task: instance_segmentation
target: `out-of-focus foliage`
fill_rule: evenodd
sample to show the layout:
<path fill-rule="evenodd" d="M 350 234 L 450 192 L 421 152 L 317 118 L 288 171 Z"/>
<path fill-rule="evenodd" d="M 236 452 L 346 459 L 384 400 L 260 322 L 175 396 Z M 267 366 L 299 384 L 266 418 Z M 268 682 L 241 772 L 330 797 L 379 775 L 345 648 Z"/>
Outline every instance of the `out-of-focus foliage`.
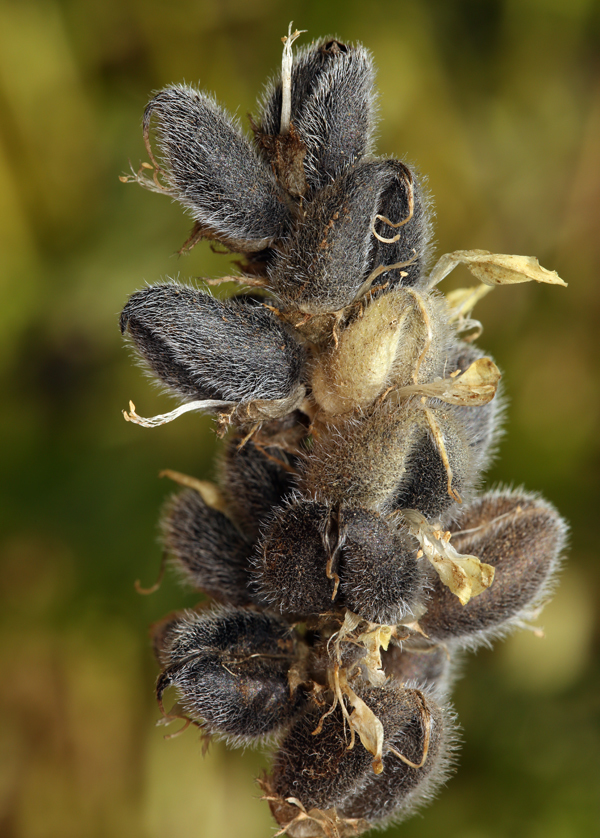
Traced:
<path fill-rule="evenodd" d="M 121 346 L 116 317 L 129 292 L 165 276 L 217 276 L 228 272 L 231 260 L 202 244 L 186 257 L 175 256 L 192 224 L 165 198 L 119 182 L 118 175 L 145 158 L 140 129 L 141 112 L 152 90 L 174 81 L 198 82 L 241 116 L 252 109 L 265 76 L 276 69 L 289 18 L 311 38 L 334 32 L 342 39 L 362 41 L 376 56 L 381 94 L 380 150 L 409 159 L 426 175 L 437 206 L 438 253 L 469 248 L 534 255 L 569 282 L 569 289 L 526 286 L 494 290 L 476 310 L 486 327 L 480 343 L 499 360 L 510 401 L 500 457 L 490 479 L 541 490 L 572 523 L 570 558 L 557 597 L 544 614 L 545 641 L 524 633 L 469 662 L 455 698 L 466 736 L 458 773 L 435 805 L 389 835 L 548 838 L 596 835 L 600 820 L 599 625 L 600 578 L 596 521 L 599 507 L 600 319 L 600 6 L 596 0 L 415 0 L 385 3 L 218 0 L 104 0 L 4 0 L 0 6 L 0 340 L 2 479 L 0 650 L 3 683 L 0 704 L 0 833 L 8 838 L 262 836 L 271 834 L 270 816 L 252 783 L 265 758 L 212 746 L 204 759 L 194 731 L 165 742 L 153 696 L 155 669 L 147 640 L 147 624 L 172 609 L 196 602 L 170 577 L 151 598 L 134 593 L 135 578 L 151 584 L 160 564 L 155 521 L 170 487 L 156 477 L 162 467 L 210 478 L 216 443 L 208 421 L 193 414 L 153 431 L 125 424 L 120 413 L 131 397 L 145 416 L 171 408 L 170 400 L 152 389 Z"/>

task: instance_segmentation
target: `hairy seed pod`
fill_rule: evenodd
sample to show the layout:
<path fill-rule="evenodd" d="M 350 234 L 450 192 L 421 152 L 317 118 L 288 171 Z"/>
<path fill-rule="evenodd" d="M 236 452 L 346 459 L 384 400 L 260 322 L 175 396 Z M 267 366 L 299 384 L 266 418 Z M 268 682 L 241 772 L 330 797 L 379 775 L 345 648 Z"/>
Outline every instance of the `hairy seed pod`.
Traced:
<path fill-rule="evenodd" d="M 291 109 L 290 118 L 293 132 L 301 144 L 301 156 L 307 187 L 311 190 L 320 189 L 370 151 L 375 109 L 374 70 L 370 54 L 361 46 L 346 45 L 333 39 L 328 39 L 297 52 L 294 59 L 291 81 Z M 283 157 L 281 143 L 272 142 L 279 138 L 281 125 L 282 89 L 281 79 L 277 78 L 268 85 L 263 99 L 256 134 L 258 145 L 278 171 L 277 151 Z"/>
<path fill-rule="evenodd" d="M 566 535 L 566 524 L 551 505 L 535 495 L 517 492 L 491 492 L 472 502 L 465 510 L 460 522 L 454 525 L 452 543 L 460 553 L 474 555 L 496 569 L 492 586 L 462 607 L 457 598 L 437 578 L 434 582 L 427 612 L 419 621 L 424 632 L 433 640 L 473 649 L 507 633 L 520 621 L 527 619 L 552 591 Z"/>
<path fill-rule="evenodd" d="M 314 708 L 294 723 L 286 735 L 275 758 L 271 786 L 279 797 L 297 799 L 307 811 L 314 808 L 325 811 L 335 808 L 341 818 L 373 821 L 389 816 L 394 810 L 418 806 L 417 795 L 420 799 L 446 778 L 451 724 L 434 701 L 419 690 L 402 688 L 392 682 L 380 688 L 366 687 L 360 690 L 360 697 L 383 725 L 383 772 L 376 776 L 373 771 L 373 755 L 367 751 L 357 737 L 353 747 L 349 749 L 348 732 L 339 706 L 327 717 L 323 708 Z M 421 768 L 411 767 L 390 750 L 390 746 L 416 765 L 426 758 Z"/>
<path fill-rule="evenodd" d="M 270 286 L 273 292 L 287 307 L 311 314 L 339 311 L 353 302 L 373 269 L 380 266 L 373 263 L 373 249 L 378 254 L 377 241 L 372 231 L 384 197 L 392 189 L 406 188 L 406 179 L 410 174 L 404 164 L 395 160 L 377 160 L 360 164 L 321 189 L 307 205 L 295 231 L 283 244 L 278 255 L 269 268 Z M 374 283 L 378 285 L 386 282 L 385 273 Z M 409 259 L 415 255 L 410 247 Z"/>
<path fill-rule="evenodd" d="M 222 301 L 191 287 L 170 283 L 149 287 L 132 295 L 121 315 L 121 330 L 128 333 L 137 351 L 161 381 L 186 399 L 211 399 L 243 402 L 286 398 L 302 387 L 299 383 L 304 361 L 304 351 L 269 310 L 253 299 L 241 296 Z"/>
<path fill-rule="evenodd" d="M 381 217 L 376 220 L 374 228 L 379 236 L 373 236 L 371 258 L 371 270 L 383 266 L 401 263 L 409 263 L 402 267 L 385 273 L 374 285 L 388 283 L 384 293 L 398 285 L 419 288 L 427 282 L 425 270 L 429 260 L 429 244 L 432 234 L 429 208 L 430 200 L 415 172 L 403 163 L 404 177 L 394 179 L 382 193 L 379 200 L 378 213 Z"/>
<path fill-rule="evenodd" d="M 285 202 L 269 166 L 260 158 L 235 121 L 208 95 L 184 84 L 163 89 L 149 102 L 144 115 L 144 129 L 147 134 L 152 116 L 157 117 L 157 131 L 168 183 L 174 196 L 190 211 L 200 232 L 210 238 L 216 238 L 235 251 L 260 251 L 285 234 L 289 219 Z"/>
<path fill-rule="evenodd" d="M 434 439 L 431 426 L 420 401 L 410 400 L 396 407 L 387 402 L 376 407 L 371 414 L 360 419 L 354 416 L 342 417 L 328 429 L 328 434 L 316 440 L 301 473 L 299 484 L 303 492 L 313 494 L 321 501 L 336 505 L 360 506 L 384 513 L 394 508 L 409 508 L 417 510 L 427 517 L 440 516 L 455 505 L 456 499 L 449 489 L 461 495 L 469 491 L 477 477 L 476 464 L 461 425 L 445 405 L 432 407 L 431 414 L 441 438 L 452 476 L 444 462 L 439 442 Z"/>
<path fill-rule="evenodd" d="M 447 323 L 447 305 L 437 294 L 424 296 L 409 289 L 397 288 L 365 304 L 358 315 L 341 333 L 337 341 L 312 361 L 310 373 L 313 398 L 326 413 L 336 415 L 370 407 L 378 396 L 387 389 L 428 382 L 435 378 L 441 378 L 445 372 L 449 355 L 454 349 L 451 333 Z"/>
<path fill-rule="evenodd" d="M 357 740 L 353 748 L 349 750 L 344 719 L 339 705 L 331 714 L 322 719 L 328 707 L 314 706 L 294 723 L 286 735 L 275 758 L 272 779 L 272 786 L 276 794 L 285 799 L 291 797 L 299 800 L 306 809 L 316 808 L 326 810 L 339 805 L 358 787 L 364 783 L 365 778 L 372 769 L 373 756 Z M 322 726 L 320 732 L 315 734 L 321 720 Z"/>
<path fill-rule="evenodd" d="M 188 489 L 173 497 L 167 504 L 162 521 L 163 542 L 166 550 L 172 555 L 187 582 L 220 602 L 235 605 L 247 605 L 252 601 L 249 557 L 252 551 L 253 544 L 244 537 L 230 519 L 220 511 L 207 505 L 198 492 Z"/>
<path fill-rule="evenodd" d="M 400 685 L 415 685 L 428 691 L 437 698 L 444 698 L 449 694 L 456 668 L 456 653 L 452 654 L 446 649 L 440 646 L 432 646 L 421 649 L 408 649 L 404 646 L 390 645 L 388 649 L 382 653 L 383 668 L 387 676 L 393 679 Z"/>
<path fill-rule="evenodd" d="M 416 689 L 402 689 L 393 684 L 378 690 L 377 714 L 383 723 L 385 734 L 383 772 L 378 775 L 369 773 L 361 789 L 342 803 L 341 810 L 345 818 L 363 819 L 371 823 L 390 820 L 398 822 L 411 814 L 420 806 L 431 799 L 447 779 L 451 771 L 451 755 L 456 739 L 453 713 L 442 709 L 428 694 Z M 397 753 L 414 764 L 409 766 Z"/>
<path fill-rule="evenodd" d="M 160 702 L 164 692 L 170 685 L 177 688 L 180 704 L 192 719 L 200 721 L 209 733 L 226 738 L 236 746 L 276 732 L 290 722 L 306 700 L 301 687 L 292 692 L 287 675 L 297 656 L 296 643 L 287 625 L 277 618 L 241 609 L 222 609 L 203 615 L 188 610 L 159 628 L 158 657 L 164 669 L 157 682 L 157 696 Z"/>
<path fill-rule="evenodd" d="M 405 532 L 396 530 L 381 516 L 368 510 L 343 508 L 340 512 L 340 530 L 343 541 L 340 562 L 340 592 L 345 605 L 353 612 L 371 622 L 394 625 L 406 617 L 419 602 L 422 596 L 423 578 L 420 564 L 415 557 L 419 544 Z"/>
<path fill-rule="evenodd" d="M 327 569 L 330 553 L 325 545 L 331 512 L 327 506 L 308 500 L 296 499 L 287 505 L 275 510 L 271 521 L 266 528 L 258 546 L 256 562 L 256 585 L 260 598 L 285 614 L 305 615 L 318 614 L 334 610 L 339 604 L 332 599 L 335 592 L 333 577 L 328 578 Z"/>
<path fill-rule="evenodd" d="M 221 460 L 221 483 L 231 501 L 232 511 L 243 530 L 254 539 L 258 537 L 260 525 L 271 516 L 273 508 L 281 505 L 285 497 L 291 493 L 295 486 L 292 462 L 296 459 L 274 445 L 264 449 L 258 447 L 252 442 L 248 442 L 240 448 L 238 439 L 234 439 L 233 443 L 228 445 L 224 455 Z"/>

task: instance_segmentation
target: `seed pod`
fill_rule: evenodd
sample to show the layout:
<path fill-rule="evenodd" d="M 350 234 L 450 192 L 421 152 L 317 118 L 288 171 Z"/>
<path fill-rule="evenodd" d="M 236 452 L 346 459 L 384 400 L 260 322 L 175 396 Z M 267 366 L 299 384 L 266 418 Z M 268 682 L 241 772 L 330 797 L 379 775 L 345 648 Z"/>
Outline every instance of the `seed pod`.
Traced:
<path fill-rule="evenodd" d="M 220 602 L 235 605 L 247 605 L 252 601 L 249 557 L 252 551 L 252 543 L 245 538 L 225 514 L 207 505 L 198 492 L 190 489 L 172 497 L 165 510 L 162 522 L 163 541 L 165 547 L 173 557 L 187 582 Z"/>
<path fill-rule="evenodd" d="M 334 807 L 341 819 L 362 819 L 372 822 L 396 812 L 412 810 L 446 778 L 448 771 L 448 751 L 451 738 L 451 716 L 442 712 L 435 702 L 419 690 L 401 688 L 391 682 L 380 688 L 365 688 L 360 691 L 360 697 L 378 718 L 383 726 L 383 773 L 374 775 L 371 755 L 357 738 L 350 750 L 346 726 L 339 706 L 329 715 L 324 717 L 324 708 L 314 708 L 294 723 L 286 735 L 276 756 L 270 786 L 281 799 L 294 798 L 307 810 L 316 809 L 326 812 Z M 423 762 L 421 767 L 411 767 L 389 749 L 394 749 L 416 766 Z"/>
<path fill-rule="evenodd" d="M 347 727 L 339 704 L 331 714 L 323 718 L 328 708 L 313 705 L 311 709 L 294 723 L 286 735 L 275 758 L 271 783 L 275 794 L 285 799 L 292 797 L 300 801 L 307 810 L 314 808 L 326 810 L 339 805 L 356 789 L 363 784 L 368 773 L 372 771 L 373 756 L 364 748 L 358 739 L 352 749 L 348 749 Z M 322 719 L 322 725 L 319 733 L 314 734 Z"/>
<path fill-rule="evenodd" d="M 448 462 L 448 466 L 444 461 L 444 453 L 428 427 L 418 437 L 411 452 L 412 461 L 395 492 L 393 502 L 396 509 L 415 509 L 427 518 L 438 518 L 448 511 L 456 508 L 455 502 L 457 494 L 461 498 L 472 488 L 477 476 L 476 465 L 463 428 L 453 413 L 445 407 L 434 410 L 434 419 L 439 429 Z M 449 464 L 452 476 L 450 484 Z"/>
<path fill-rule="evenodd" d="M 397 822 L 412 814 L 419 806 L 430 800 L 449 776 L 451 769 L 451 756 L 455 743 L 454 716 L 450 711 L 440 708 L 431 697 L 419 690 L 399 688 L 395 685 L 388 685 L 378 691 L 377 714 L 383 723 L 385 735 L 384 746 L 388 751 L 383 760 L 384 770 L 379 776 L 369 772 L 361 789 L 345 800 L 340 807 L 344 817 L 362 819 L 372 823 L 390 819 Z"/>
<path fill-rule="evenodd" d="M 149 287 L 132 295 L 121 315 L 121 331 L 129 334 L 137 351 L 161 381 L 186 399 L 211 399 L 244 402 L 260 399 L 282 399 L 301 389 L 299 382 L 304 361 L 304 351 L 270 311 L 253 299 L 241 296 L 222 301 L 191 287 L 170 283 Z"/>
<path fill-rule="evenodd" d="M 197 230 L 210 238 L 216 238 L 232 249 L 238 251 L 260 251 L 282 236 L 288 226 L 288 213 L 282 192 L 278 187 L 270 168 L 257 154 L 234 120 L 208 95 L 185 85 L 177 85 L 163 90 L 149 102 L 144 115 L 144 130 L 147 136 L 152 116 L 156 116 L 159 144 L 166 169 L 166 178 L 174 197 L 190 210 L 197 223 Z"/>
<path fill-rule="evenodd" d="M 477 476 L 476 464 L 464 433 L 455 415 L 444 405 L 430 409 L 438 434 L 438 439 L 433 438 L 432 427 L 420 402 L 408 400 L 397 406 L 388 401 L 372 410 L 371 414 L 359 419 L 354 416 L 339 418 L 335 425 L 328 428 L 328 434 L 316 440 L 301 473 L 299 484 L 301 490 L 335 506 L 343 504 L 373 509 L 383 513 L 395 508 L 409 508 L 417 510 L 427 517 L 437 517 L 456 505 L 456 492 L 461 496 L 470 490 Z"/>
<path fill-rule="evenodd" d="M 204 615 L 189 611 L 177 616 L 168 625 L 159 627 L 158 656 L 164 668 L 157 684 L 157 697 L 161 702 L 164 691 L 173 684 L 178 690 L 180 703 L 190 717 L 201 722 L 208 733 L 227 738 L 234 745 L 244 744 L 276 732 L 289 723 L 305 702 L 305 694 L 301 687 L 292 692 L 287 674 L 297 658 L 296 642 L 287 625 L 277 618 L 241 609 L 222 609 Z"/>
<path fill-rule="evenodd" d="M 416 541 L 405 532 L 396 530 L 383 518 L 376 513 L 360 509 L 343 509 L 340 513 L 340 530 L 343 541 L 340 563 L 340 593 L 347 608 L 369 621 L 393 626 L 407 616 L 418 603 L 422 595 L 423 580 L 421 568 L 415 557 L 418 547 Z"/>
<path fill-rule="evenodd" d="M 311 385 L 313 398 L 326 413 L 336 415 L 369 408 L 385 389 L 428 382 L 445 374 L 448 356 L 455 348 L 447 321 L 447 307 L 443 299 L 435 295 L 424 296 L 407 289 L 397 288 L 370 301 L 341 333 L 337 341 L 313 360 L 311 367 Z"/>
<path fill-rule="evenodd" d="M 250 441 L 240 448 L 238 440 L 234 439 L 233 443 L 228 445 L 221 463 L 221 482 L 231 501 L 233 513 L 245 532 L 254 539 L 258 537 L 260 525 L 270 517 L 274 507 L 281 505 L 286 495 L 290 494 L 295 487 L 292 463 L 295 459 L 279 448 L 270 445 L 267 449 L 260 449 Z"/>
<path fill-rule="evenodd" d="M 327 575 L 328 563 L 331 553 L 325 548 L 330 512 L 327 506 L 308 500 L 296 499 L 287 505 L 276 510 L 258 546 L 256 562 L 256 585 L 260 598 L 285 614 L 303 615 L 318 614 L 333 610 L 339 604 L 332 599 L 335 592 L 333 574 Z"/>
<path fill-rule="evenodd" d="M 400 686 L 407 685 L 411 686 L 415 685 L 438 698 L 444 698 L 449 694 L 456 668 L 456 652 L 452 656 L 447 649 L 439 646 L 434 646 L 422 649 L 407 649 L 403 643 L 403 647 L 392 645 L 382 653 L 383 668 L 387 676 L 394 679 Z"/>
<path fill-rule="evenodd" d="M 406 182 L 410 174 L 404 164 L 396 160 L 379 160 L 360 164 L 322 188 L 306 206 L 303 216 L 296 229 L 280 246 L 280 252 L 269 268 L 270 287 L 286 307 L 313 314 L 338 311 L 353 302 L 373 269 L 379 267 L 374 261 L 382 256 L 372 229 L 383 205 L 388 206 L 390 190 L 407 189 Z M 411 220 L 410 242 L 420 240 L 418 217 Z M 382 274 L 375 283 L 380 285 L 386 282 L 387 274 Z M 404 253 L 404 244 L 400 244 L 397 253 Z M 408 259 L 415 257 L 411 245 Z M 417 257 L 422 248 L 418 244 Z"/>
<path fill-rule="evenodd" d="M 379 216 L 373 226 L 377 233 L 372 243 L 371 270 L 379 267 L 406 262 L 405 266 L 385 273 L 380 282 L 374 281 L 374 285 L 387 283 L 386 292 L 399 285 L 406 287 L 420 287 L 426 283 L 425 269 L 429 260 L 429 244 L 432 237 L 430 199 L 416 175 L 406 164 L 400 164 L 404 170 L 403 176 L 392 180 L 380 197 L 378 211 Z"/>
<path fill-rule="evenodd" d="M 472 502 L 465 510 L 460 522 L 454 525 L 452 543 L 460 553 L 474 555 L 496 569 L 492 586 L 462 607 L 458 600 L 439 580 L 435 578 L 427 612 L 419 621 L 423 630 L 432 640 L 455 644 L 464 648 L 474 649 L 508 633 L 518 622 L 528 618 L 549 594 L 554 584 L 566 535 L 567 525 L 551 505 L 533 494 L 514 492 L 491 492 Z"/>
<path fill-rule="evenodd" d="M 334 40 L 329 39 L 298 51 L 294 57 L 291 81 L 291 127 L 302 146 L 303 165 L 307 186 L 312 190 L 320 189 L 370 151 L 375 109 L 374 71 L 370 54 L 361 46 L 346 45 Z M 274 152 L 279 148 L 272 140 L 281 134 L 282 80 L 278 78 L 268 85 L 262 103 L 259 124 L 256 131 L 258 145 L 278 170 Z"/>

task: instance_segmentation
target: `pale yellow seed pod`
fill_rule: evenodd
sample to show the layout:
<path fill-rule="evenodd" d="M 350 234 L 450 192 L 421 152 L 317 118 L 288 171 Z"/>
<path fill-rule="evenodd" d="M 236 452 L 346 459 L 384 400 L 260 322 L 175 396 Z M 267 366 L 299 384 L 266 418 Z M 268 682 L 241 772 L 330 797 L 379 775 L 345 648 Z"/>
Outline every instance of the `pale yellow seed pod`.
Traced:
<path fill-rule="evenodd" d="M 311 381 L 314 399 L 325 412 L 336 415 L 367 407 L 392 383 L 412 383 L 422 355 L 428 353 L 431 343 L 428 301 L 411 290 L 399 288 L 374 300 L 342 333 L 336 345 L 320 358 L 314 369 Z"/>

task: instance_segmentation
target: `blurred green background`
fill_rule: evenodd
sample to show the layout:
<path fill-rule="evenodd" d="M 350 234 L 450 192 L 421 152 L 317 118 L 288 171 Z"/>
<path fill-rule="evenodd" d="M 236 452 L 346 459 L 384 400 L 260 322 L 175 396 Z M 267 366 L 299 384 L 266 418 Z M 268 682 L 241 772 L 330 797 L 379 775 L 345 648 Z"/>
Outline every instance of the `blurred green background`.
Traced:
<path fill-rule="evenodd" d="M 600 835 L 600 573 L 598 561 L 600 242 L 600 4 L 594 0 L 401 0 L 397 2 L 278 2 L 274 0 L 103 0 L 4 0 L 0 5 L 0 340 L 2 479 L 0 650 L 0 835 L 10 838 L 121 838 L 256 838 L 272 834 L 271 818 L 252 781 L 268 757 L 213 746 L 203 759 L 196 731 L 165 742 L 152 690 L 157 670 L 149 649 L 147 626 L 170 610 L 196 602 L 170 576 L 154 596 L 138 596 L 133 580 L 153 583 L 161 560 L 155 521 L 170 486 L 157 475 L 163 467 L 210 479 L 216 443 L 209 421 L 193 413 L 154 431 L 124 423 L 120 412 L 132 397 L 142 416 L 169 410 L 173 403 L 153 389 L 122 347 L 116 318 L 129 293 L 164 276 L 220 276 L 232 261 L 202 244 L 186 257 L 175 256 L 192 223 L 168 199 L 119 182 L 118 176 L 145 159 L 139 120 L 151 91 L 174 81 L 198 82 L 243 118 L 252 109 L 266 76 L 277 69 L 288 21 L 309 32 L 300 43 L 328 34 L 363 42 L 375 55 L 381 96 L 380 152 L 404 157 L 426 174 L 437 205 L 437 254 L 464 247 L 534 255 L 569 282 L 569 289 L 532 286 L 496 289 L 476 309 L 486 328 L 480 343 L 498 359 L 509 398 L 506 435 L 487 483 L 523 484 L 552 500 L 572 524 L 570 555 L 557 596 L 542 617 L 546 640 L 524 632 L 468 661 L 454 698 L 465 735 L 458 772 L 431 808 L 385 835 L 412 838 L 563 838 Z M 448 289 L 467 280 L 458 270 Z"/>

